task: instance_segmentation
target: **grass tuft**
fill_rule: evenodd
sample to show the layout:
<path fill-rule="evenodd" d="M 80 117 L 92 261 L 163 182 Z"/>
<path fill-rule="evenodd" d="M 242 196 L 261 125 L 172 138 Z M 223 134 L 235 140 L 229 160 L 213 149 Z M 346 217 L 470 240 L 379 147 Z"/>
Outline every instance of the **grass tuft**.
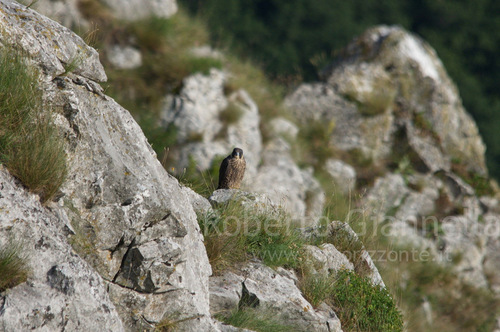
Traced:
<path fill-rule="evenodd" d="M 20 246 L 10 243 L 0 249 L 0 292 L 2 292 L 9 288 L 11 288 L 26 281 L 28 276 L 28 269 L 26 259 L 21 253 Z"/>
<path fill-rule="evenodd" d="M 267 265 L 272 267 L 281 266 L 292 268 L 299 267 L 304 241 L 297 232 L 290 228 L 290 221 L 287 215 L 280 211 L 271 212 L 267 211 L 261 211 L 243 206 L 239 201 L 231 201 L 227 205 L 216 208 L 214 212 L 199 216 L 198 220 L 205 239 L 205 244 L 210 262 L 215 273 L 228 269 L 253 257 L 259 258 Z"/>
<path fill-rule="evenodd" d="M 52 198 L 64 181 L 67 172 L 64 144 L 52 122 L 51 113 L 43 104 L 41 91 L 38 85 L 38 72 L 26 63 L 27 58 L 18 52 L 5 47 L 0 53 L 0 108 L 1 112 L 0 123 L 0 162 L 4 164 L 12 175 L 16 177 L 33 192 L 40 195 L 41 201 L 44 202 Z"/>

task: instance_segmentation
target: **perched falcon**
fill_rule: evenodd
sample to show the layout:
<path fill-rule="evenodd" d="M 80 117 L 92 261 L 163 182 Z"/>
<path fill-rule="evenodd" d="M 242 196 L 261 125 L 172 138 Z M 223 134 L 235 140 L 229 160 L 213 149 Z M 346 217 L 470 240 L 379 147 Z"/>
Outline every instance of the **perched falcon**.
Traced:
<path fill-rule="evenodd" d="M 231 154 L 222 161 L 219 172 L 219 180 L 218 189 L 239 189 L 241 183 L 243 178 L 246 166 L 246 162 L 243 156 L 243 150 L 239 148 L 235 148 Z"/>

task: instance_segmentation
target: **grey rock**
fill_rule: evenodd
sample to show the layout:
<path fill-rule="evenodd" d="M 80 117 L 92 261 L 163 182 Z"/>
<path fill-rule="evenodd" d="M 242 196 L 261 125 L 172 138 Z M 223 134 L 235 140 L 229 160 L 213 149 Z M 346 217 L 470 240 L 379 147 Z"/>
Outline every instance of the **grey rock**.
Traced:
<path fill-rule="evenodd" d="M 258 263 L 250 263 L 244 269 L 246 278 L 243 284 L 243 291 L 240 305 L 244 305 L 254 307 L 269 314 L 272 313 L 276 319 L 280 320 L 287 325 L 291 325 L 300 330 L 307 331 L 332 331 L 329 327 L 329 321 L 338 319 L 333 311 L 316 311 L 303 297 L 293 280 L 283 276 L 277 273 L 271 269 Z M 333 331 L 339 331 L 341 330 L 335 329 Z"/>
<path fill-rule="evenodd" d="M 169 18 L 177 12 L 178 8 L 177 4 L 175 0 L 104 0 L 104 2 L 111 10 L 114 16 L 119 19 L 128 20 L 132 21 L 149 18 L 153 16 L 164 18 Z"/>
<path fill-rule="evenodd" d="M 317 224 L 317 218 L 322 214 L 322 210 L 325 198 L 324 193 L 319 184 L 312 176 L 312 169 L 301 170 L 296 164 L 290 154 L 290 146 L 282 139 L 276 139 L 268 144 L 264 150 L 262 156 L 263 162 L 252 182 L 251 189 L 257 192 L 262 193 L 269 197 L 274 204 L 281 207 L 290 214 L 297 224 L 301 227 L 305 227 Z"/>
<path fill-rule="evenodd" d="M 163 126 L 168 129 L 172 126 L 177 129 L 177 142 L 183 145 L 174 157 L 178 169 L 181 170 L 189 165 L 191 158 L 195 163 L 198 169 L 202 171 L 209 168 L 216 157 L 227 157 L 235 146 L 243 149 L 247 165 L 243 186 L 247 186 L 257 169 L 262 148 L 262 141 L 259 128 L 260 119 L 257 106 L 248 94 L 243 90 L 239 90 L 226 97 L 223 93 L 227 75 L 219 70 L 212 69 L 209 75 L 195 74 L 184 79 L 182 89 L 178 96 L 166 96 L 162 113 Z M 222 112 L 230 106 L 241 113 L 235 123 L 223 123 L 220 118 Z"/>
<path fill-rule="evenodd" d="M 106 50 L 106 55 L 110 63 L 114 66 L 119 69 L 134 69 L 140 67 L 142 64 L 142 55 L 140 51 L 130 46 L 126 46 L 114 45 Z"/>
<path fill-rule="evenodd" d="M 82 39 L 68 29 L 28 8 L 13 1 L 0 0 L 0 28 L 3 32 L 0 36 L 0 45 L 15 45 L 15 48 L 23 50 L 49 75 L 53 77 L 63 74 L 68 66 L 75 65 L 74 73 L 99 82 L 106 81 L 107 77 L 100 62 L 98 53 L 92 48 L 86 45 Z"/>
<path fill-rule="evenodd" d="M 339 271 L 343 269 L 354 270 L 353 264 L 349 261 L 347 257 L 336 249 L 332 244 L 327 243 L 318 247 L 309 245 L 305 246 L 305 249 L 308 260 L 312 265 L 313 270 L 314 269 L 313 273 L 320 273 L 324 275 L 328 275 L 330 273 L 336 274 Z"/>
<path fill-rule="evenodd" d="M 219 322 L 217 322 L 217 326 L 220 330 L 222 332 L 252 332 L 252 330 L 245 329 L 243 328 L 239 328 L 229 325 Z"/>
<path fill-rule="evenodd" d="M 187 196 L 194 210 L 197 214 L 204 214 L 208 213 L 213 210 L 210 203 L 207 199 L 193 191 L 193 190 L 187 187 L 181 187 L 181 189 Z"/>
<path fill-rule="evenodd" d="M 347 100 L 338 93 L 334 88 L 327 84 L 317 83 L 300 85 L 292 94 L 286 97 L 285 104 L 295 116 L 299 122 L 304 123 L 311 121 L 318 121 L 333 129 L 331 136 L 330 143 L 339 149 L 345 151 L 356 150 L 362 153 L 365 158 L 378 159 L 387 156 L 391 150 L 391 141 L 393 130 L 394 116 L 389 112 L 367 117 L 363 116 L 359 111 L 355 103 Z"/>
<path fill-rule="evenodd" d="M 347 194 L 352 191 L 355 187 L 356 183 L 356 172 L 354 168 L 348 164 L 340 160 L 336 159 L 328 159 L 325 165 L 325 168 L 329 175 L 332 177 L 340 192 Z"/>
<path fill-rule="evenodd" d="M 59 215 L 66 213 L 53 203 L 49 209 L 41 206 L 38 196 L 29 193 L 0 164 L 0 220 L 2 221 L 0 229 L 0 247 L 15 245 L 20 247 L 21 255 L 26 257 L 29 274 L 28 281 L 2 293 L 2 309 L 0 313 L 0 325 L 3 331 L 36 330 L 45 331 L 66 329 L 77 331 L 99 330 L 104 331 L 122 331 L 123 327 L 114 305 L 108 295 L 105 282 L 97 272 L 79 256 L 75 254 L 63 233 L 64 226 L 60 221 Z"/>
<path fill-rule="evenodd" d="M 371 281 L 374 285 L 379 285 L 385 288 L 385 285 L 381 276 L 370 255 L 363 245 L 361 256 L 361 260 L 362 259 L 369 272 L 366 275 Z M 353 229 L 347 223 L 339 221 L 333 221 L 328 227 L 328 231 L 334 233 L 338 231 L 344 231 L 355 240 L 359 242 L 359 237 Z M 330 246 L 330 252 L 333 250 Z M 337 260 L 335 258 L 334 262 Z"/>
<path fill-rule="evenodd" d="M 410 192 L 406 185 L 403 177 L 399 174 L 387 174 L 386 176 L 377 179 L 373 187 L 368 194 L 366 198 L 366 203 L 371 210 L 372 214 L 377 215 L 383 218 L 387 216 L 388 212 L 402 205 Z"/>
<path fill-rule="evenodd" d="M 89 23 L 82 15 L 78 7 L 79 0 L 40 0 L 33 3 L 32 8 L 44 15 L 56 21 L 62 25 L 68 28 L 73 30 L 77 28 L 83 29 L 87 29 L 89 27 Z"/>
<path fill-rule="evenodd" d="M 397 139 L 394 134 L 410 122 L 414 124 L 407 131 L 409 144 L 431 171 L 449 170 L 451 159 L 458 160 L 470 170 L 483 175 L 487 174 L 484 159 L 485 148 L 476 125 L 469 114 L 464 110 L 457 89 L 448 76 L 436 53 L 426 42 L 398 27 L 378 26 L 367 31 L 347 46 L 341 56 L 321 72 L 322 82 L 300 85 L 296 91 L 287 97 L 286 103 L 300 122 L 311 120 L 321 121 L 327 126 L 335 125 L 330 141 L 340 150 L 361 152 L 362 156 L 377 162 L 390 155 L 392 142 Z"/>
<path fill-rule="evenodd" d="M 272 119 L 269 124 L 272 130 L 273 134 L 280 135 L 294 139 L 297 137 L 299 130 L 297 126 L 293 123 L 290 121 L 286 119 L 281 117 L 279 117 Z"/>
<path fill-rule="evenodd" d="M 167 96 L 162 114 L 165 127 L 172 125 L 178 130 L 177 141 L 183 143 L 193 139 L 194 136 L 202 136 L 201 142 L 209 142 L 214 140 L 215 135 L 223 128 L 218 117 L 220 112 L 227 106 L 228 102 L 224 95 L 224 83 L 226 79 L 226 75 L 222 72 L 218 70 L 211 70 L 209 75 L 196 74 L 188 77 L 183 80 L 183 88 L 178 96 Z"/>
<path fill-rule="evenodd" d="M 214 191 L 208 200 L 215 207 L 220 206 L 224 206 L 232 202 L 237 202 L 252 212 L 262 212 L 272 214 L 277 214 L 281 213 L 280 207 L 276 205 L 264 194 L 252 193 L 243 191 L 236 189 L 219 189 Z"/>
<path fill-rule="evenodd" d="M 100 96 L 78 85 L 68 78 L 51 88 L 49 98 L 64 109 L 71 110 L 71 116 L 61 120 L 71 148 L 67 152 L 70 163 L 69 176 L 62 189 L 65 195 L 64 208 L 70 211 L 71 224 L 76 231 L 76 238 L 86 238 L 92 245 L 92 251 L 81 253 L 106 280 L 114 282 L 124 288 L 122 292 L 116 292 L 112 298 L 118 307 L 123 321 L 141 325 L 140 320 L 130 320 L 128 307 L 123 308 L 126 295 L 140 292 L 141 296 L 130 296 L 141 301 L 132 307 L 145 308 L 157 305 L 168 298 L 175 303 L 179 295 L 183 297 L 177 310 L 182 313 L 202 317 L 185 321 L 184 325 L 192 324 L 192 328 L 203 329 L 213 325 L 209 318 L 208 295 L 208 277 L 211 273 L 192 203 L 175 179 L 169 176 L 160 164 L 137 124 L 128 112 L 106 96 Z M 172 312 L 174 306 L 161 306 L 147 321 L 158 324 L 160 317 L 177 314 Z M 141 326 L 126 324 L 126 330 L 133 330 Z M 183 310 L 181 304 L 187 306 Z"/>
<path fill-rule="evenodd" d="M 230 314 L 233 310 L 238 310 L 238 306 L 242 295 L 242 285 L 244 278 L 229 271 L 228 271 L 219 276 L 211 276 L 209 279 L 210 301 L 210 311 L 212 315 L 219 314 Z"/>
<path fill-rule="evenodd" d="M 136 330 L 142 327 L 142 320 L 134 318 L 140 316 L 153 325 L 165 317 L 182 316 L 182 330 L 198 331 L 215 329 L 209 310 L 208 277 L 211 271 L 200 231 L 191 201 L 175 179 L 166 173 L 141 130 L 130 114 L 113 100 L 104 95 L 102 88 L 94 81 L 105 78 L 97 53 L 67 29 L 31 10 L 12 2 L 1 0 L 0 5 L 2 44 L 13 43 L 33 57 L 34 63 L 46 71 L 41 83 L 47 102 L 56 110 L 53 116 L 59 131 L 65 137 L 68 169 L 67 179 L 60 189 L 62 196 L 57 206 L 55 224 L 60 220 L 61 230 L 54 230 L 47 234 L 47 238 L 64 238 L 64 242 L 52 258 L 45 259 L 51 265 L 37 271 L 34 278 L 42 278 L 44 287 L 64 296 L 73 294 L 76 313 L 70 322 L 71 328 L 91 318 L 105 330 Z M 97 321 L 104 309 L 95 308 L 92 296 L 100 297 L 105 304 L 107 293 L 99 293 L 105 288 L 100 278 L 108 282 L 108 287 L 115 290 L 110 297 L 117 310 L 110 303 L 107 323 Z M 85 274 L 87 279 L 96 275 L 89 287 L 72 275 L 64 262 L 76 259 L 71 257 L 82 257 L 87 263 L 83 262 L 75 269 Z M 59 76 L 64 70 L 62 63 L 66 62 L 79 49 L 84 61 L 74 72 Z M 9 303 L 13 310 L 4 312 L 5 325 L 17 324 L 30 310 L 19 310 Z M 36 285 L 22 284 L 20 295 L 12 294 L 13 303 L 21 303 L 28 293 L 40 293 Z M 52 300 L 49 296 L 39 301 L 30 300 L 36 308 L 46 308 Z M 79 318 L 79 305 L 90 310 L 81 313 L 86 318 Z M 64 316 L 58 308 L 55 324 Z M 79 256 L 72 254 L 68 241 Z M 42 224 L 32 232 L 40 232 Z M 88 306 L 81 304 L 84 300 L 89 302 Z M 41 213 L 46 209 L 39 206 Z"/>

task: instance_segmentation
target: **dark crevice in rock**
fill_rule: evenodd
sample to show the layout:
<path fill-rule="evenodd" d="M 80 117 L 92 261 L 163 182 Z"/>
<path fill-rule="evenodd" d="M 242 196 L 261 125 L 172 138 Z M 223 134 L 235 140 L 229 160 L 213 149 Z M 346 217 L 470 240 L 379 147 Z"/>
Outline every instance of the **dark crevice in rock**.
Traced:
<path fill-rule="evenodd" d="M 132 204 L 133 200 L 132 198 L 129 198 L 127 199 L 121 203 L 121 206 L 128 206 Z"/>
<path fill-rule="evenodd" d="M 256 295 L 249 292 L 245 284 L 243 281 L 242 286 L 242 295 L 238 305 L 239 308 L 244 307 L 250 307 L 255 308 L 259 306 L 260 302 Z"/>
<path fill-rule="evenodd" d="M 120 268 L 114 277 L 112 281 L 113 283 L 117 284 L 117 282 L 116 281 L 121 272 L 123 271 L 126 260 L 130 251 L 135 245 L 135 238 L 134 238 L 129 245 L 127 250 L 124 255 L 122 261 Z M 119 241 L 118 246 L 120 243 Z"/>
<path fill-rule="evenodd" d="M 124 235 L 122 235 L 122 236 L 117 244 L 114 248 L 110 250 L 110 255 L 112 259 L 113 257 L 113 255 L 124 246 Z"/>

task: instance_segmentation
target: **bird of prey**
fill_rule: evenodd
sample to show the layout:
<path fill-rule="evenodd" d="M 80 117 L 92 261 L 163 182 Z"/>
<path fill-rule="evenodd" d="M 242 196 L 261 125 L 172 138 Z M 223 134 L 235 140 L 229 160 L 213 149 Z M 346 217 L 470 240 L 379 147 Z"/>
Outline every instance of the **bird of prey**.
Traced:
<path fill-rule="evenodd" d="M 219 180 L 218 189 L 239 189 L 243 178 L 246 166 L 246 162 L 243 156 L 243 150 L 239 148 L 235 148 L 232 153 L 223 160 L 220 167 L 219 174 Z"/>

